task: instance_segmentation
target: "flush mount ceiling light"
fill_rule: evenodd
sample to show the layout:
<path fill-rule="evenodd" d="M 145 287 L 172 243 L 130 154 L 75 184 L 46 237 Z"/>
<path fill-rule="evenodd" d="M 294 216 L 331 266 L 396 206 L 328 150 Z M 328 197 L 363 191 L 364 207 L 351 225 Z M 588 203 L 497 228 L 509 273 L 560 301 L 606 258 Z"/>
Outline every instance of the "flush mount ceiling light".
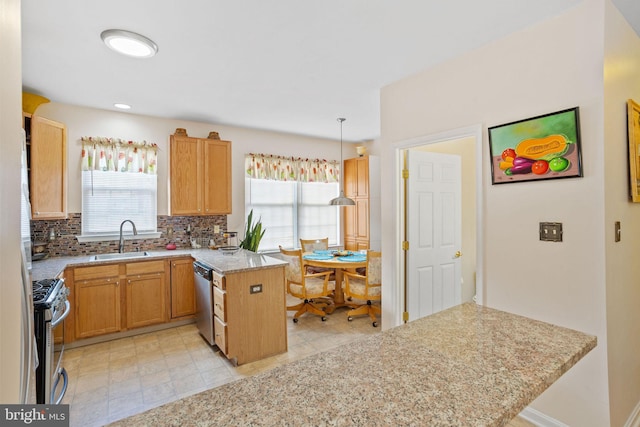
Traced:
<path fill-rule="evenodd" d="M 340 159 L 341 180 L 340 178 L 341 184 L 341 188 L 339 197 L 332 199 L 329 204 L 336 206 L 351 206 L 355 205 L 355 201 L 345 196 L 343 188 L 344 186 L 343 171 L 342 148 L 342 132 L 343 122 L 347 119 L 343 118 L 336 119 L 340 122 L 340 141 L 341 143 L 340 148 L 341 150 L 340 155 L 341 161 Z"/>
<path fill-rule="evenodd" d="M 101 32 L 101 38 L 106 45 L 113 50 L 124 55 L 139 58 L 149 58 L 155 55 L 158 50 L 158 46 L 151 40 L 139 34 L 124 30 L 111 29 Z"/>
<path fill-rule="evenodd" d="M 119 109 L 126 110 L 127 110 L 131 109 L 131 106 L 127 104 L 121 103 L 115 103 L 114 106 L 115 107 Z"/>

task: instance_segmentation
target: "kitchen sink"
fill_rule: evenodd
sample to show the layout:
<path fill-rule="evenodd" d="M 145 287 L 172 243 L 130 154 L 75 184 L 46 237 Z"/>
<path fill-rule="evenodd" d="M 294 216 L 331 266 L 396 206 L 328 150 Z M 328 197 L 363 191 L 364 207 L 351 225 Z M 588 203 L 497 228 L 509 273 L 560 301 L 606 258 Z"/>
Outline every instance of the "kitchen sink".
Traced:
<path fill-rule="evenodd" d="M 91 256 L 90 261 L 99 261 L 121 259 L 126 259 L 146 257 L 150 255 L 149 252 L 132 252 L 116 253 L 100 254 Z"/>

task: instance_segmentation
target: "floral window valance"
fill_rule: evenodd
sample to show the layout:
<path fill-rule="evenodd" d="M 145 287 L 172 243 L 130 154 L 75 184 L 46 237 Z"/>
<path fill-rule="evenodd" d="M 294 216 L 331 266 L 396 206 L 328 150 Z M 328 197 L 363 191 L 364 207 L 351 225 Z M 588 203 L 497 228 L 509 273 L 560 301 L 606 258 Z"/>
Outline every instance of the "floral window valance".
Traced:
<path fill-rule="evenodd" d="M 131 172 L 141 173 L 157 175 L 157 152 L 158 148 L 156 143 L 128 141 L 116 138 L 94 137 L 81 137 L 82 144 L 81 165 L 83 171 L 96 170 L 104 171 Z"/>
<path fill-rule="evenodd" d="M 284 181 L 319 182 L 339 182 L 340 174 L 339 161 L 330 161 L 318 159 L 307 159 L 264 154 L 256 154 L 250 153 L 245 156 L 245 176 L 256 179 L 264 179 Z"/>

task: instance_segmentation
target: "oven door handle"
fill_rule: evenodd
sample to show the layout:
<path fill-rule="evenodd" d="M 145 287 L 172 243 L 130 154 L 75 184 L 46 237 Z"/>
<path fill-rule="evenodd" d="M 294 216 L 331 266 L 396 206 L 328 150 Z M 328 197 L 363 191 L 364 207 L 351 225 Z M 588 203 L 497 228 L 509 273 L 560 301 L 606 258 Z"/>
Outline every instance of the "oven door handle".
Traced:
<path fill-rule="evenodd" d="M 60 404 L 66 392 L 68 385 L 68 375 L 66 369 L 62 368 L 59 372 L 54 384 L 52 388 L 51 404 Z M 55 395 L 55 390 L 57 389 L 59 381 L 62 375 L 63 381 L 63 387 L 57 400 L 56 399 L 54 403 Z"/>
<path fill-rule="evenodd" d="M 53 328 L 63 321 L 69 314 L 70 310 L 70 304 L 68 300 L 66 300 L 65 303 L 65 310 L 63 314 L 59 318 L 54 321 L 56 322 L 51 322 L 51 327 Z"/>

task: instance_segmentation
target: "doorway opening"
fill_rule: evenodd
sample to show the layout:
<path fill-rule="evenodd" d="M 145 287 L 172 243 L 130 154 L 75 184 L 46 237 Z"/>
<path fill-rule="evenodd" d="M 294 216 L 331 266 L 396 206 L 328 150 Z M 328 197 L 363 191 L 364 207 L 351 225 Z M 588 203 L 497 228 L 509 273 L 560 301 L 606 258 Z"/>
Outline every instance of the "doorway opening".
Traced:
<path fill-rule="evenodd" d="M 444 159 L 448 156 L 458 157 L 460 161 L 459 179 L 461 184 L 460 227 L 460 249 L 451 248 L 452 267 L 457 262 L 460 268 L 460 279 L 453 277 L 453 268 L 448 271 L 437 271 L 438 275 L 446 277 L 445 281 L 456 282 L 457 288 L 445 290 L 449 293 L 448 299 L 458 302 L 475 301 L 481 305 L 484 301 L 484 293 L 482 267 L 482 251 L 483 243 L 482 226 L 482 166 L 480 162 L 482 155 L 482 127 L 478 125 L 399 142 L 395 145 L 396 155 L 396 176 L 402 177 L 407 155 L 417 157 L 421 153 L 432 153 L 437 158 L 440 154 Z M 421 199 L 405 192 L 405 178 L 397 179 L 397 225 L 396 230 L 398 241 L 396 258 L 399 262 L 396 271 L 397 286 L 395 318 L 396 324 L 417 319 L 424 315 L 447 308 L 440 303 L 421 309 L 420 303 L 410 300 L 422 294 L 432 293 L 438 299 L 441 295 L 431 288 L 431 270 L 410 262 L 412 247 L 418 251 L 417 239 L 425 236 L 420 236 L 415 225 L 421 215 L 419 211 L 406 206 L 421 204 L 431 209 L 430 204 L 409 198 Z M 447 224 L 448 230 L 434 229 L 433 233 L 451 232 L 453 225 Z M 423 258 L 428 255 L 419 254 L 417 258 Z M 419 171 L 409 171 L 409 175 Z M 420 274 L 428 280 L 422 280 Z M 415 244 L 409 243 L 413 239 Z M 431 200 L 427 197 L 422 200 Z"/>

